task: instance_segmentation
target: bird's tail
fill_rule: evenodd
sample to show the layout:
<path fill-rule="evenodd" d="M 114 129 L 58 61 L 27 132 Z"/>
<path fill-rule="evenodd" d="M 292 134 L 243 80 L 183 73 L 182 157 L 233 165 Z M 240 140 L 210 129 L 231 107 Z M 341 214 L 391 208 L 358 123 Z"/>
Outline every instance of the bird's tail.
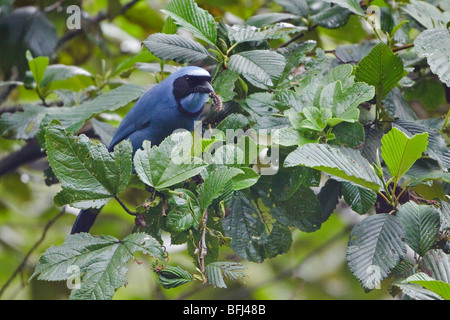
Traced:
<path fill-rule="evenodd" d="M 71 234 L 79 233 L 84 232 L 89 232 L 89 231 L 95 220 L 97 216 L 100 211 L 100 209 L 87 209 L 85 210 L 80 210 L 75 222 L 71 231 Z"/>

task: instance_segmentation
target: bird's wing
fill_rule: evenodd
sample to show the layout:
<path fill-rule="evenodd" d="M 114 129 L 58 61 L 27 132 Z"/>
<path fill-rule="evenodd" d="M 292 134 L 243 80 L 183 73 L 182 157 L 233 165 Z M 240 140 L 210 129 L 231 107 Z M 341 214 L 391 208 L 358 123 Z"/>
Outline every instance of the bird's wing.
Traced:
<path fill-rule="evenodd" d="M 154 106 L 155 102 L 153 104 L 150 98 L 150 92 L 147 92 L 139 99 L 133 107 L 128 113 L 122 121 L 109 145 L 108 150 L 111 152 L 118 143 L 126 139 L 136 131 L 140 130 L 145 127 L 150 125 L 151 119 L 151 110 Z"/>
<path fill-rule="evenodd" d="M 113 151 L 114 147 L 123 140 L 124 140 L 131 136 L 135 132 L 140 130 L 145 127 L 150 125 L 151 120 L 150 117 L 146 118 L 142 117 L 140 118 L 130 117 L 126 116 L 123 120 L 110 143 L 109 148 L 108 148 L 110 152 Z"/>

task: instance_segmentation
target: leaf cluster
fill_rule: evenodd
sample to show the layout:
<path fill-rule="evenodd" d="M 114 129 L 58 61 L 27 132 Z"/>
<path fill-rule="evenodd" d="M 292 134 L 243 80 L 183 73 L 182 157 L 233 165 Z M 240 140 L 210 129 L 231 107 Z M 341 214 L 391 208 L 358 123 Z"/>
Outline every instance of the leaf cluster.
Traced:
<path fill-rule="evenodd" d="M 448 299 L 450 283 L 448 250 L 450 161 L 448 129 L 449 111 L 421 121 L 407 101 L 419 98 L 430 113 L 441 108 L 450 84 L 449 9 L 445 4 L 434 5 L 417 1 L 373 8 L 381 23 L 371 24 L 373 41 L 339 46 L 334 50 L 324 52 L 319 41 L 299 39 L 323 30 L 345 28 L 346 24 L 373 22 L 363 5 L 353 0 L 275 0 L 283 12 L 255 15 L 240 24 L 229 25 L 198 5 L 194 0 L 172 0 L 161 12 L 167 17 L 161 32 L 152 33 L 143 42 L 144 50 L 122 62 L 114 69 L 95 76 L 81 67 L 51 63 L 48 58 L 27 53 L 28 77 L 16 84 L 36 93 L 40 102 L 25 104 L 18 112 L 1 114 L 0 134 L 11 139 L 37 139 L 46 153 L 53 177 L 62 187 L 53 199 L 57 206 L 69 205 L 80 209 L 101 208 L 113 200 L 136 218 L 130 234 L 121 240 L 111 236 L 70 235 L 62 245 L 48 249 L 42 256 L 33 277 L 51 281 L 72 279 L 66 270 L 74 264 L 80 271 L 80 289 L 72 289 L 73 299 L 111 299 L 117 289 L 125 284 L 127 265 L 137 251 L 144 252 L 156 259 L 152 268 L 161 286 L 167 289 L 197 281 L 225 289 L 228 281 L 244 277 L 242 263 L 222 260 L 221 252 L 230 249 L 239 259 L 259 263 L 291 251 L 294 232 L 312 233 L 320 229 L 337 209 L 339 203 L 347 205 L 364 219 L 350 230 L 346 256 L 348 267 L 365 291 L 373 290 L 390 277 L 390 293 L 414 299 Z M 130 104 L 142 95 L 145 89 L 129 81 L 115 82 L 117 75 L 125 79 L 137 69 L 151 71 L 157 82 L 187 62 L 199 64 L 211 70 L 213 88 L 224 103 L 223 111 L 208 113 L 198 131 L 173 133 L 156 147 L 148 140 L 134 155 L 129 141 L 123 141 L 110 153 L 105 146 L 115 130 L 102 117 Z M 185 244 L 195 270 L 169 265 L 163 245 L 162 233 L 168 233 L 173 244 Z M 51 105 L 52 94 L 62 100 L 64 105 Z M 89 137 L 89 124 L 101 141 Z M 128 193 L 136 194 L 132 201 L 121 201 Z M 407 249 L 415 252 L 412 260 L 407 254 Z"/>

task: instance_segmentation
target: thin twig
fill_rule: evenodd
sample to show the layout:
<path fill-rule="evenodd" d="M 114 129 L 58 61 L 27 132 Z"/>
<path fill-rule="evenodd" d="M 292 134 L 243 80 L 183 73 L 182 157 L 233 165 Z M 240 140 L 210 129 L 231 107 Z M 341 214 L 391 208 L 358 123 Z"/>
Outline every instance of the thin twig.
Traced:
<path fill-rule="evenodd" d="M 298 34 L 285 43 L 278 47 L 278 49 L 287 47 L 288 46 L 292 43 L 298 40 L 303 37 L 306 33 L 311 31 L 318 27 L 318 25 L 317 25 L 312 26 L 312 27 L 305 31 L 303 31 Z"/>
<path fill-rule="evenodd" d="M 30 256 L 38 247 L 43 241 L 49 229 L 65 212 L 65 207 L 63 207 L 61 211 L 52 219 L 50 220 L 44 228 L 43 232 L 40 238 L 27 253 L 21 263 L 16 269 L 12 275 L 2 287 L 0 290 L 0 298 L 4 292 L 10 284 L 15 277 L 20 273 L 25 266 Z"/>
<path fill-rule="evenodd" d="M 44 13 L 46 13 L 46 14 L 52 11 L 56 10 L 61 7 L 65 0 L 60 0 L 48 6 L 43 9 Z"/>
<path fill-rule="evenodd" d="M 413 47 L 414 47 L 414 43 L 409 43 L 411 44 L 407 44 L 399 47 L 395 47 L 391 50 L 394 52 L 397 52 L 403 50 Z"/>
<path fill-rule="evenodd" d="M 128 214 L 135 216 L 136 216 L 140 213 L 137 212 L 134 212 L 130 211 L 122 201 L 115 195 L 114 194 L 114 198 Z"/>
<path fill-rule="evenodd" d="M 112 20 L 113 19 L 117 16 L 123 14 L 136 4 L 136 3 L 140 1 L 141 0 L 133 0 L 129 2 L 122 6 L 119 12 L 116 16 L 110 16 L 101 10 L 94 18 L 88 19 L 94 24 L 98 24 L 102 21 L 108 19 Z M 83 29 L 74 29 L 66 34 L 58 41 L 57 48 L 61 47 L 64 43 L 81 34 L 84 32 Z"/>
<path fill-rule="evenodd" d="M 202 220 L 202 235 L 199 246 L 200 247 L 199 258 L 201 268 L 201 272 L 204 273 L 205 271 L 205 257 L 207 253 L 206 236 L 206 226 L 208 215 L 207 210 L 205 210 Z"/>

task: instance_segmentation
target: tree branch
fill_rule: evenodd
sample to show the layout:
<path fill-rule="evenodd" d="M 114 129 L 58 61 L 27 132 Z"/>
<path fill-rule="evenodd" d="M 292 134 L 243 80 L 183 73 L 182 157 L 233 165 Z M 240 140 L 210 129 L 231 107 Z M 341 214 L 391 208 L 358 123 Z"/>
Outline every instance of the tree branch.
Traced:
<path fill-rule="evenodd" d="M 33 138 L 24 146 L 19 150 L 10 154 L 4 158 L 0 160 L 0 177 L 7 172 L 12 171 L 25 164 L 39 159 L 45 157 L 46 153 L 42 151 L 39 145 L 37 138 Z"/>
<path fill-rule="evenodd" d="M 414 47 L 414 43 L 409 43 L 411 44 L 407 44 L 399 47 L 395 47 L 391 50 L 394 52 L 397 52 L 403 50 L 413 47 Z"/>
<path fill-rule="evenodd" d="M 99 24 L 102 21 L 108 19 L 112 20 L 113 19 L 118 16 L 123 14 L 136 4 L 136 3 L 140 1 L 141 0 L 133 0 L 129 2 L 122 6 L 117 15 L 113 16 L 111 16 L 104 12 L 105 11 L 100 11 L 94 18 L 88 19 L 91 23 L 95 24 Z M 83 29 L 76 29 L 67 33 L 59 40 L 57 45 L 55 51 L 63 45 L 64 43 L 81 34 L 84 32 Z"/>
<path fill-rule="evenodd" d="M 318 25 L 314 25 L 306 31 L 303 31 L 298 34 L 285 43 L 278 47 L 279 48 L 277 49 L 286 47 L 288 46 L 292 43 L 298 40 L 304 36 L 306 32 L 309 32 L 313 30 L 318 27 Z"/>
<path fill-rule="evenodd" d="M 207 253 L 206 236 L 206 226 L 208 215 L 208 213 L 206 209 L 205 211 L 202 220 L 202 234 L 201 239 L 199 245 L 199 258 L 201 269 L 201 271 L 204 275 L 205 269 L 205 257 Z"/>
<path fill-rule="evenodd" d="M 25 266 L 30 256 L 38 247 L 43 241 L 44 240 L 49 229 L 65 212 L 65 207 L 63 207 L 63 208 L 54 218 L 50 220 L 44 228 L 43 232 L 40 238 L 27 253 L 21 263 L 16 269 L 12 275 L 2 287 L 0 290 L 0 298 L 2 295 L 15 277 L 20 273 Z"/>
<path fill-rule="evenodd" d="M 140 213 L 130 211 L 122 201 L 115 195 L 114 194 L 114 198 L 121 206 L 127 213 L 133 216 L 138 216 L 139 214 Z"/>

